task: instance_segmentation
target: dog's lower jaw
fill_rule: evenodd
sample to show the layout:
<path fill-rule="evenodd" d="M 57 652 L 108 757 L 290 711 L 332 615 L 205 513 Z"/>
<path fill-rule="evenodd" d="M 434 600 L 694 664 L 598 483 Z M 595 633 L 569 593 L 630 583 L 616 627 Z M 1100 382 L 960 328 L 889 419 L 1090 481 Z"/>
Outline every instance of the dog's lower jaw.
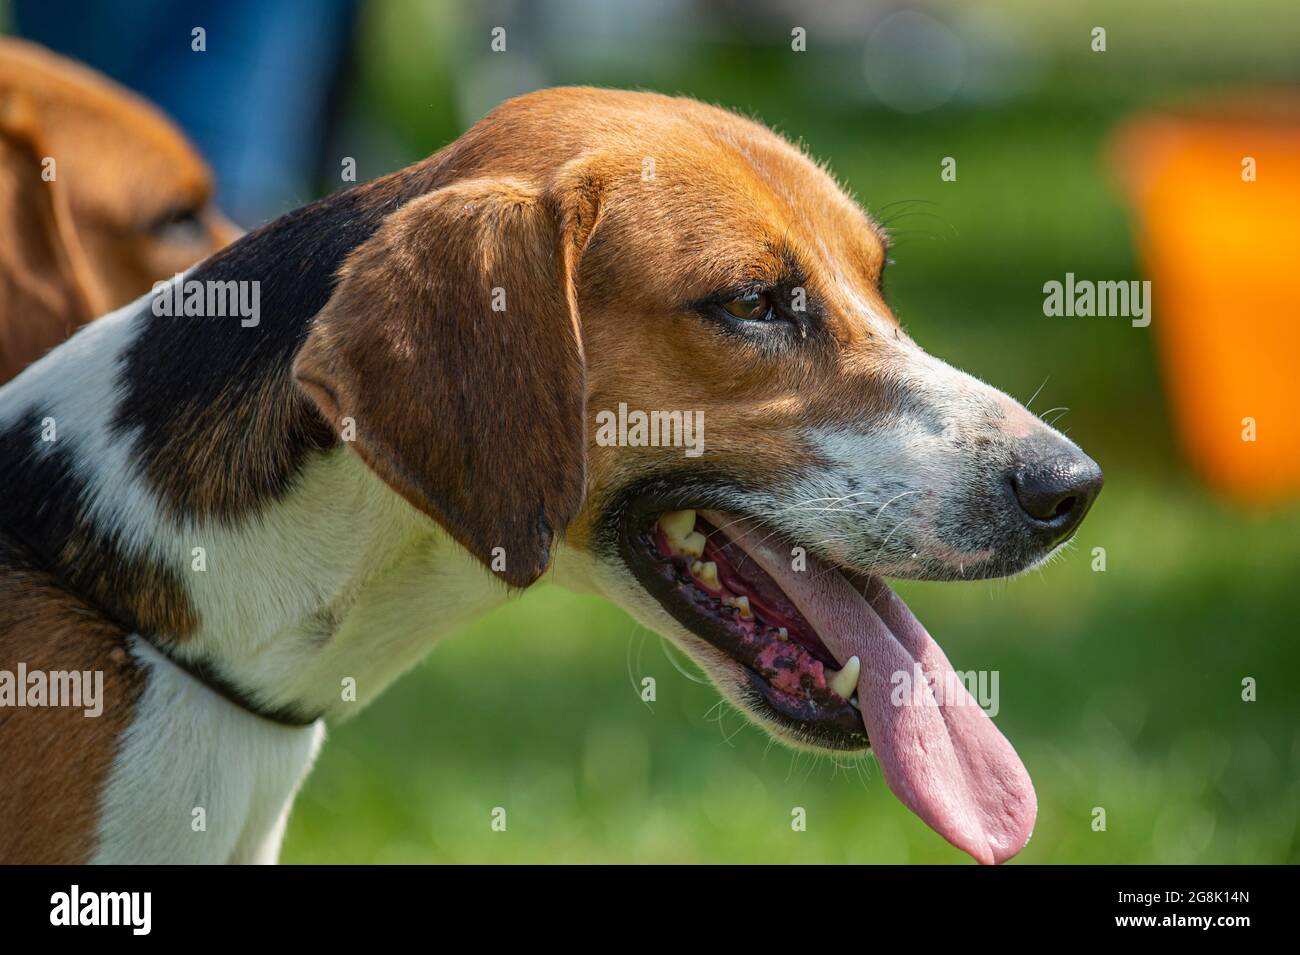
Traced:
<path fill-rule="evenodd" d="M 589 549 L 564 546 L 557 549 L 552 579 L 564 589 L 600 597 L 621 608 L 654 637 L 668 642 L 702 671 L 709 682 L 743 718 L 764 733 L 793 748 L 821 754 L 834 753 L 842 757 L 864 756 L 870 750 L 864 745 L 829 745 L 825 739 L 776 713 L 756 688 L 748 670 L 679 623 L 639 582 L 620 557 Z"/>

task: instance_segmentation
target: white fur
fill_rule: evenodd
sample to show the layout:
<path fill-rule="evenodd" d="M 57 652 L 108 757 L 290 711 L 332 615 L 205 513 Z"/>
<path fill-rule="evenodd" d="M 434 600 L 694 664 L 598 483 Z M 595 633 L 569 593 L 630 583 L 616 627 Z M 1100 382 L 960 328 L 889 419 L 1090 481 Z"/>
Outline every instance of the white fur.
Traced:
<path fill-rule="evenodd" d="M 390 683 L 426 655 L 436 641 L 507 599 L 507 588 L 429 520 L 385 486 L 349 449 L 339 449 L 310 463 L 290 496 L 254 519 L 231 526 L 203 525 L 186 529 L 187 540 L 173 542 L 177 549 L 199 542 L 208 549 L 208 570 L 183 574 L 203 624 L 185 648 L 216 660 L 236 683 L 270 705 L 294 704 L 332 715 L 347 715 L 382 692 Z M 355 681 L 357 701 L 344 700 L 344 679 Z M 322 615 L 338 622 L 332 632 L 320 622 Z"/>
<path fill-rule="evenodd" d="M 96 525 L 117 528 L 125 535 L 121 544 L 130 551 L 147 548 L 154 529 L 165 522 L 154 496 L 138 477 L 133 461 L 133 442 L 114 435 L 109 425 L 119 402 L 118 366 L 140 327 L 134 318 L 148 307 L 148 296 L 84 327 L 67 342 L 38 361 L 5 386 L 0 413 L 0 427 L 29 410 L 54 420 L 55 441 L 37 441 L 32 450 L 39 455 L 59 450 L 72 450 L 77 476 L 87 484 L 89 497 L 85 504 Z"/>
<path fill-rule="evenodd" d="M 101 803 L 95 863 L 172 863 L 275 862 L 289 807 L 324 738 L 323 723 L 297 728 L 275 725 L 232 704 L 182 670 L 139 637 L 130 638 L 130 651 L 146 673 L 147 684 L 130 726 L 122 738 Z M 203 809 L 205 831 L 195 830 L 196 809 Z"/>

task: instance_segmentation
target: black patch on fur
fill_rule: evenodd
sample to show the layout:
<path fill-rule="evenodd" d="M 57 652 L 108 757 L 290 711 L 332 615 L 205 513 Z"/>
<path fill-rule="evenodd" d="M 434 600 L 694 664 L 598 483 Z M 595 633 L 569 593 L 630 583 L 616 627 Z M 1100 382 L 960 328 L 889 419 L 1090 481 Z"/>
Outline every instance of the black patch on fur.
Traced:
<path fill-rule="evenodd" d="M 170 568 L 126 551 L 116 531 L 95 526 L 86 513 L 87 487 L 74 471 L 75 456 L 66 439 L 46 444 L 40 437 L 45 414 L 33 406 L 0 433 L 0 464 L 4 470 L 4 493 L 0 495 L 0 530 L 27 549 L 30 563 L 55 575 L 75 594 L 100 609 L 123 629 L 171 639 L 184 637 L 197 623 L 178 574 Z"/>
<path fill-rule="evenodd" d="M 122 358 L 117 378 L 123 395 L 110 425 L 118 436 L 134 434 L 141 468 L 172 512 L 195 518 L 209 512 L 225 518 L 282 498 L 311 453 L 335 446 L 338 437 L 298 393 L 291 379 L 291 366 L 315 316 L 333 293 L 337 271 L 349 254 L 373 235 L 388 215 L 433 186 L 433 165 L 421 164 L 386 178 L 328 196 L 261 227 L 197 266 L 185 279 L 201 282 L 259 282 L 259 325 L 242 328 L 239 316 L 172 317 L 145 312 L 141 329 Z M 177 460 L 218 422 L 242 424 L 255 418 L 247 402 L 286 401 L 291 407 L 268 448 L 251 447 L 247 430 L 235 426 L 206 466 L 225 469 L 219 499 L 189 492 L 183 481 L 168 483 L 169 461 Z M 255 437 L 266 445 L 266 435 L 258 430 Z"/>
<path fill-rule="evenodd" d="M 42 559 L 41 564 L 49 568 L 81 521 L 81 501 L 85 493 L 85 484 L 74 476 L 72 455 L 55 442 L 47 445 L 41 440 L 42 422 L 46 416 L 32 406 L 0 433 L 0 460 L 4 466 L 5 493 L 0 496 L 0 525 L 25 544 Z"/>

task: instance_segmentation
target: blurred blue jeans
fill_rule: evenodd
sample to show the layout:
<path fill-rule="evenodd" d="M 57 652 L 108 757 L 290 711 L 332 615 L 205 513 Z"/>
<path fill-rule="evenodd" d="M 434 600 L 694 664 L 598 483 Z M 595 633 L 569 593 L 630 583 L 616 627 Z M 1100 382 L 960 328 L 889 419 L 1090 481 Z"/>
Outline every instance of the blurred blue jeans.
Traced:
<path fill-rule="evenodd" d="M 356 10 L 355 0 L 197 0 L 187 3 L 159 0 L 14 0 L 11 9 L 15 33 L 90 65 L 150 99 L 179 123 L 215 169 L 222 209 L 243 226 L 252 227 L 311 199 L 327 140 L 329 123 L 347 54 Z M 206 52 L 192 51 L 192 29 L 206 29 Z"/>

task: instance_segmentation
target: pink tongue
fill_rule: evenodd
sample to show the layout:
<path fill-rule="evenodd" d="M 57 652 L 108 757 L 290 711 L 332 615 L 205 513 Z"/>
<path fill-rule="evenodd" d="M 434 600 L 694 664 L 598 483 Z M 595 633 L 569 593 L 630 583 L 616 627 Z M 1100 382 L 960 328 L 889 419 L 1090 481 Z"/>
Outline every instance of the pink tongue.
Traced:
<path fill-rule="evenodd" d="M 780 585 L 841 664 L 856 654 L 862 663 L 857 692 L 870 742 L 890 789 L 933 830 L 983 864 L 1000 863 L 1017 854 L 1029 840 L 1036 817 L 1036 796 L 1027 772 L 1015 751 L 957 677 L 945 655 L 903 601 L 877 578 L 868 578 L 862 594 L 839 571 L 808 558 L 806 571 L 791 570 L 791 556 L 772 546 L 770 536 L 760 528 L 721 513 L 705 512 L 702 516 L 739 545 Z"/>

